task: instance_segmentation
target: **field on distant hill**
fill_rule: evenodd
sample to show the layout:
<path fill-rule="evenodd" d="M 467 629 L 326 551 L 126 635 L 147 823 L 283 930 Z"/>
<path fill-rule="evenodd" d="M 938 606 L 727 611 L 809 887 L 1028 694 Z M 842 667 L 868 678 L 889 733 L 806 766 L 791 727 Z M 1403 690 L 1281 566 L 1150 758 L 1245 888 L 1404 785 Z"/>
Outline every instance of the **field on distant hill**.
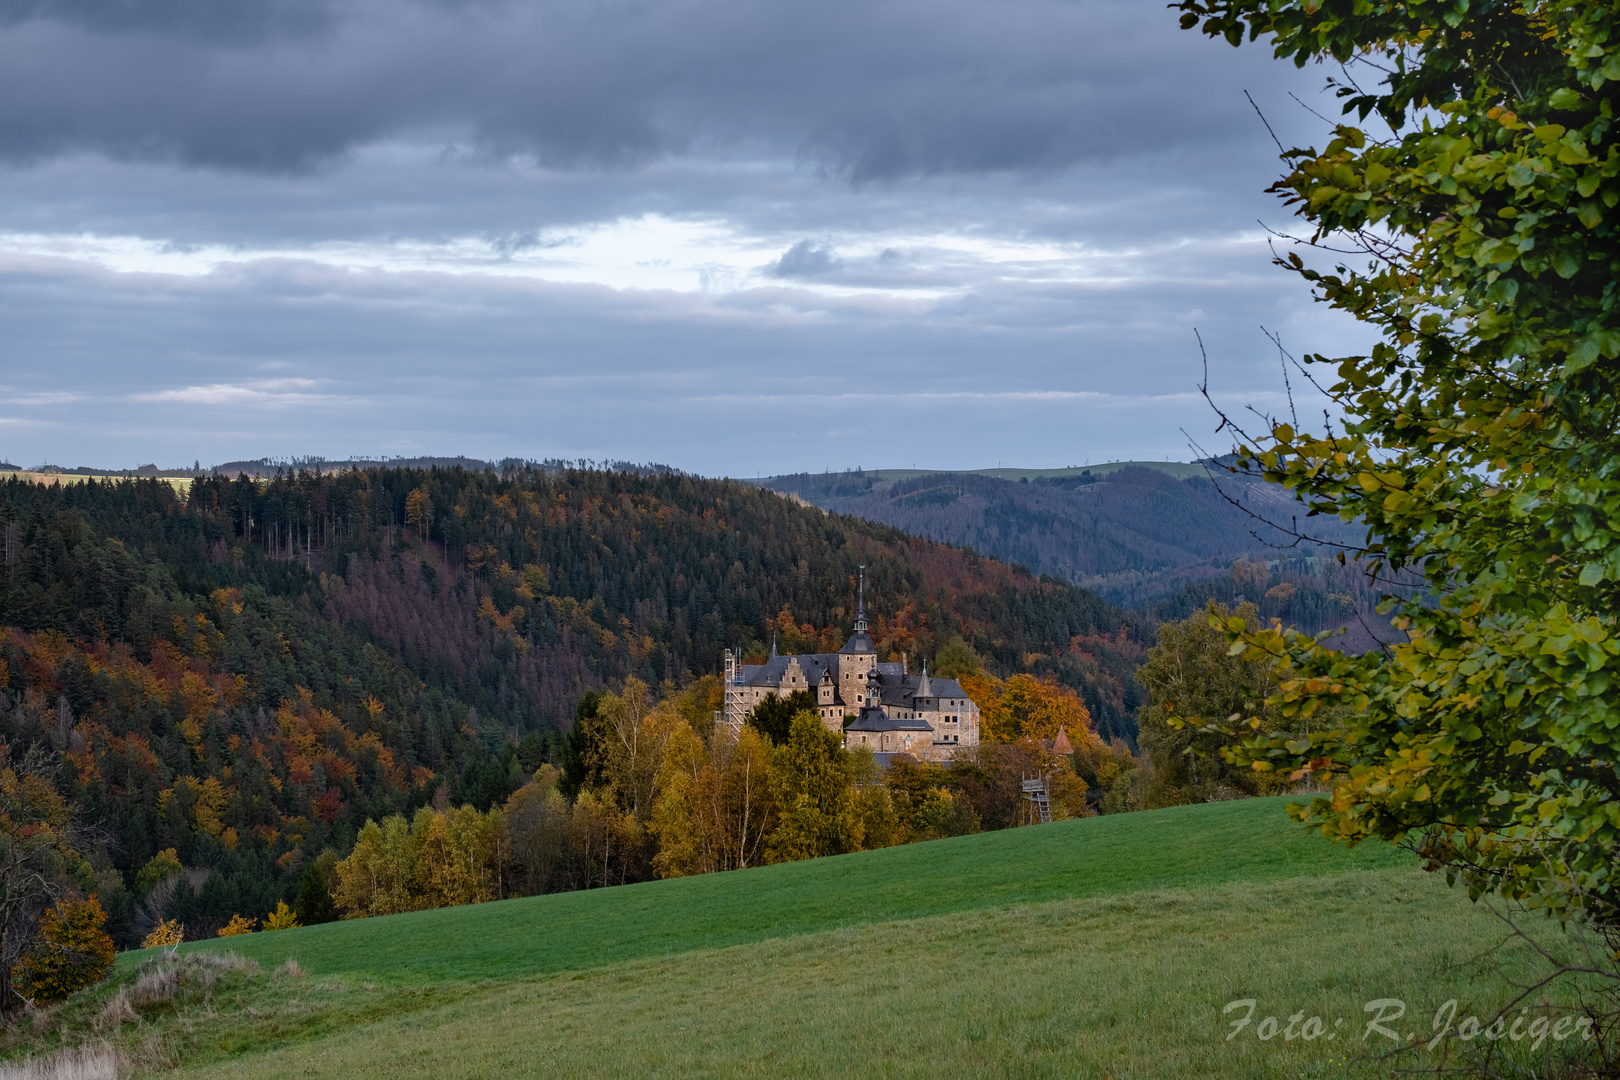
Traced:
<path fill-rule="evenodd" d="M 1450 997 L 1487 1019 L 1531 969 L 1523 952 L 1475 957 L 1496 930 L 1493 918 L 1389 848 L 1336 849 L 1287 821 L 1277 798 L 1096 818 L 740 872 L 364 920 L 184 946 L 182 958 L 234 949 L 258 962 L 258 973 L 185 961 L 180 971 L 208 972 L 109 1037 L 143 1060 L 199 1077 L 381 1076 L 882 1075 L 886 1076 L 1333 1077 L 1379 1075 L 1388 1040 L 1363 1041 L 1366 1001 L 1400 997 L 1409 1007 L 1395 1028 L 1427 1039 L 1436 1005 Z M 11 1042 L 42 1050 L 83 1030 L 102 1003 L 155 954 L 125 954 L 114 982 L 54 1012 L 39 1037 L 20 1027 Z M 1253 1026 L 1300 1011 L 1322 1017 L 1329 1039 L 1258 1039 Z M 1226 1002 L 1257 998 L 1255 1024 L 1228 1042 Z"/>
<path fill-rule="evenodd" d="M 117 479 L 122 477 L 114 474 L 46 472 L 18 469 L 0 469 L 0 482 L 15 479 L 34 484 L 56 485 L 61 484 L 77 484 L 93 477 L 99 479 Z M 183 495 L 189 487 L 192 478 L 183 476 L 159 476 L 155 478 L 169 484 L 179 493 Z"/>

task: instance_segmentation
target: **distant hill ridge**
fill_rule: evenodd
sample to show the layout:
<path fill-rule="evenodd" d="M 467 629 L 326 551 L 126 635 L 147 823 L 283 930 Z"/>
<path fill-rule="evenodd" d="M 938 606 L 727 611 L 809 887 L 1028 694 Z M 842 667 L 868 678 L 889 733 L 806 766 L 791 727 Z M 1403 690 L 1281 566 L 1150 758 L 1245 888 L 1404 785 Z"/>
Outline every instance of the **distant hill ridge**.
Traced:
<path fill-rule="evenodd" d="M 1228 471 L 1221 460 L 1190 462 L 1119 462 L 1055 469 L 1001 469 L 969 471 L 882 470 L 776 476 L 757 482 L 822 508 L 890 525 L 924 538 L 965 547 L 1093 590 L 1111 601 L 1159 617 L 1182 617 L 1211 598 L 1229 602 L 1246 599 L 1261 603 L 1262 611 L 1311 631 L 1334 628 L 1369 617 L 1378 595 L 1357 567 L 1337 564 L 1338 546 L 1360 543 L 1364 530 L 1331 518 L 1305 518 L 1305 509 L 1280 487 Z M 1322 543 L 1300 542 L 1290 533 L 1303 530 Z"/>
<path fill-rule="evenodd" d="M 163 468 L 151 463 L 131 468 L 107 468 L 92 466 L 66 467 L 45 463 L 31 469 L 0 462 L 0 472 L 26 472 L 44 475 L 115 477 L 197 477 L 218 474 L 233 477 L 244 474 L 261 479 L 298 471 L 330 472 L 386 468 L 430 469 L 459 467 L 472 471 L 498 471 L 525 468 L 553 471 L 572 469 L 592 469 L 641 475 L 678 475 L 681 471 L 667 465 L 611 460 L 529 459 L 510 457 L 495 461 L 464 456 L 408 456 L 365 458 L 331 459 L 315 455 L 235 460 L 216 465 Z"/>

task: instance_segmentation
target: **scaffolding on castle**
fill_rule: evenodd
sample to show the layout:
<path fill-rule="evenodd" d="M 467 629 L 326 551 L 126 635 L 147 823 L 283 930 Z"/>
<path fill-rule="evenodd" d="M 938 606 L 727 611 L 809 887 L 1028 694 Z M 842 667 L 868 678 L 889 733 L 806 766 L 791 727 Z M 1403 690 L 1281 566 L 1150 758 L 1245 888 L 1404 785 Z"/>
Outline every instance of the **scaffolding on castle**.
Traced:
<path fill-rule="evenodd" d="M 742 650 L 725 649 L 723 653 L 724 672 L 723 679 L 723 708 L 715 713 L 716 723 L 724 722 L 739 730 L 748 711 L 743 700 L 742 660 L 743 656 Z"/>
<path fill-rule="evenodd" d="M 1052 819 L 1049 786 L 1045 774 L 1038 774 L 1034 779 L 1024 775 L 1022 782 L 1023 797 L 1025 814 L 1021 816 L 1020 824 L 1050 823 Z M 1026 814 L 1028 821 L 1022 820 Z"/>

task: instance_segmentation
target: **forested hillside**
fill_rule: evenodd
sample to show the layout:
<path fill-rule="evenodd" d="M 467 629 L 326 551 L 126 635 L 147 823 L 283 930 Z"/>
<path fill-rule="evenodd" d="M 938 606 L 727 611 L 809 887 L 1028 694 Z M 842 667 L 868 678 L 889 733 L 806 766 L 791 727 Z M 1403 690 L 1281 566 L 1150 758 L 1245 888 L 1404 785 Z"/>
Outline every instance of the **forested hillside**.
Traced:
<path fill-rule="evenodd" d="M 197 479 L 186 498 L 165 482 L 136 479 L 45 487 L 14 480 L 0 485 L 0 731 L 14 761 L 37 749 L 60 763 L 58 786 L 105 838 L 89 853 L 97 889 L 127 934 L 136 872 L 166 848 L 191 872 L 174 878 L 166 909 L 196 926 L 292 898 L 307 859 L 326 848 L 346 852 L 363 822 L 439 800 L 490 807 L 561 748 L 557 737 L 583 691 L 636 678 L 677 688 L 716 670 L 723 646 L 763 654 L 775 633 L 787 648 L 836 648 L 849 631 L 857 566 L 867 564 L 873 634 L 883 655 L 919 662 L 952 636 L 964 637 L 996 673 L 1048 673 L 1079 689 L 1103 733 L 1131 734 L 1140 646 L 1119 611 L 1090 593 L 880 526 L 803 507 L 757 487 L 667 474 L 534 469 L 481 472 L 452 468 Z"/>
<path fill-rule="evenodd" d="M 1355 543 L 1360 531 L 1334 519 L 1304 518 L 1303 508 L 1281 489 L 1222 471 L 1185 478 L 1151 467 L 1132 466 L 1043 476 L 1022 483 L 973 473 L 937 473 L 896 480 L 861 472 L 780 476 L 764 482 L 774 490 L 792 493 L 817 506 L 891 525 L 914 535 L 962 546 L 1090 588 L 1111 601 L 1143 611 L 1170 595 L 1227 597 L 1233 590 L 1211 583 L 1227 577 L 1235 560 L 1270 563 L 1279 578 L 1261 590 L 1287 584 L 1298 602 L 1272 605 L 1276 615 L 1314 632 L 1370 611 L 1377 593 L 1315 556 L 1335 554 L 1334 549 L 1303 543 L 1267 522 L 1302 530 L 1323 541 Z"/>

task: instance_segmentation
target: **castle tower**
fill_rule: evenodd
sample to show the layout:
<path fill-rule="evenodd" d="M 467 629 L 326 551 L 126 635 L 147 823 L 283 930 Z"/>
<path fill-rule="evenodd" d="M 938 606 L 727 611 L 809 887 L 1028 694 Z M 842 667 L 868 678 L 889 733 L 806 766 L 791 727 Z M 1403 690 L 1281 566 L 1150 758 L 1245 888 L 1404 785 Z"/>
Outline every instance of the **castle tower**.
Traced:
<path fill-rule="evenodd" d="M 864 598 L 864 564 L 860 568 L 859 589 L 854 632 L 839 652 L 838 664 L 839 676 L 837 691 L 840 703 L 853 713 L 865 695 L 865 686 L 868 675 L 875 671 L 877 659 L 875 644 L 869 633 Z"/>

